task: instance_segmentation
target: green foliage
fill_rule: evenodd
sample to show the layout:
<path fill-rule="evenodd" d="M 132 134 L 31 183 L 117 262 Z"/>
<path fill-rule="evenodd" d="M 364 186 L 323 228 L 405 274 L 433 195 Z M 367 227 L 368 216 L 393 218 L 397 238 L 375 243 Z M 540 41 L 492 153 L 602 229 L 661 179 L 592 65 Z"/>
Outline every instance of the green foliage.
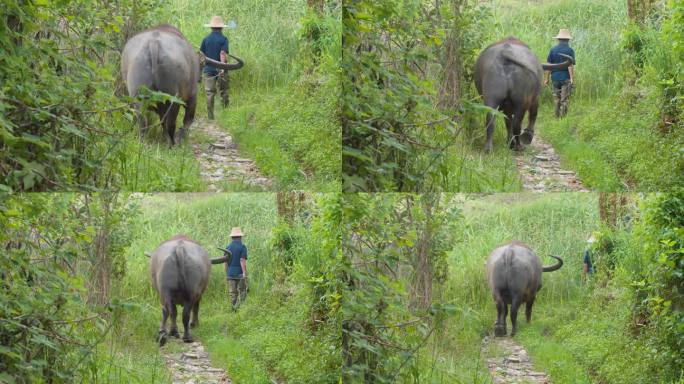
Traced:
<path fill-rule="evenodd" d="M 146 19 L 144 15 L 158 5 L 156 1 L 147 1 L 136 5 L 124 0 L 113 10 L 107 2 L 78 1 L 62 2 L 11 2 L 5 5 L 5 16 L 0 21 L 0 51 L 3 58 L 0 73 L 0 108 L 3 112 L 0 120 L 2 185 L 5 190 L 30 190 L 34 191 L 102 186 L 112 182 L 112 176 L 103 170 L 108 157 L 115 151 L 120 140 L 116 131 L 105 128 L 111 115 L 129 114 L 127 105 L 116 99 L 109 86 L 114 80 L 106 51 L 118 50 L 125 18 Z"/>
<path fill-rule="evenodd" d="M 427 305 L 420 307 L 422 291 L 414 288 L 424 286 L 427 279 L 431 287 L 444 278 L 444 250 L 449 241 L 448 222 L 457 220 L 458 213 L 450 204 L 450 199 L 446 196 L 441 203 L 449 207 L 442 212 L 438 208 L 443 197 L 436 195 L 383 194 L 378 195 L 348 194 L 344 196 L 343 246 L 345 262 L 342 278 L 346 285 L 342 310 L 342 347 L 344 356 L 343 377 L 348 382 L 421 382 L 423 375 L 419 368 L 421 354 L 426 344 L 440 332 L 447 320 L 457 310 L 455 305 L 446 305 L 427 296 Z M 420 266 L 419 252 L 425 252 L 429 272 L 424 280 L 417 278 L 427 268 Z M 428 207 L 434 207 L 434 216 L 430 216 Z"/>
<path fill-rule="evenodd" d="M 664 46 L 662 48 L 669 59 L 666 66 L 658 66 L 661 79 L 660 85 L 663 92 L 663 111 L 666 115 L 666 120 L 674 120 L 672 121 L 664 121 L 663 124 L 673 124 L 680 129 L 684 124 L 684 1 L 680 0 L 669 0 L 665 12 L 667 16 L 663 22 L 661 37 Z"/>
<path fill-rule="evenodd" d="M 636 232 L 637 239 L 636 243 L 642 244 L 643 262 L 645 268 L 637 273 L 635 282 L 638 314 L 645 317 L 650 346 L 653 360 L 658 361 L 664 365 L 662 376 L 670 379 L 681 378 L 684 374 L 684 358 L 681 353 L 684 348 L 684 293 L 682 289 L 684 282 L 684 190 L 678 190 L 671 193 L 653 195 L 645 199 L 642 205 L 643 217 Z"/>
<path fill-rule="evenodd" d="M 212 267 L 209 284 L 202 298 L 199 326 L 193 330 L 193 335 L 205 345 L 215 365 L 227 369 L 232 380 L 241 383 L 261 383 L 275 379 L 291 382 L 331 382 L 337 377 L 340 364 L 339 345 L 339 280 L 330 277 L 336 275 L 336 255 L 339 251 L 336 230 L 337 204 L 334 195 L 314 195 L 306 214 L 290 226 L 289 247 L 290 269 L 285 269 L 281 253 L 273 251 L 273 245 L 285 236 L 286 227 L 277 223 L 274 194 L 231 193 L 208 195 L 177 194 L 163 195 L 148 195 L 138 198 L 142 208 L 141 220 L 130 229 L 136 235 L 127 253 L 127 274 L 116 287 L 117 296 L 131 298 L 140 308 L 122 317 L 119 327 L 129 335 L 125 338 L 108 340 L 111 344 L 110 360 L 116 365 L 127 367 L 131 359 L 138 359 L 140 349 L 152 351 L 151 355 L 143 357 L 150 365 L 157 356 L 155 334 L 159 319 L 158 296 L 149 282 L 149 260 L 142 255 L 175 234 L 184 233 L 200 243 L 214 257 L 221 255 L 216 246 L 224 247 L 229 241 L 228 233 L 232 226 L 241 226 L 245 235 L 243 240 L 248 249 L 249 292 L 246 300 L 237 312 L 230 312 L 224 266 Z M 134 376 L 124 371 L 111 376 L 124 380 Z M 154 363 L 157 368 L 163 367 L 163 361 Z M 156 372 L 157 380 L 163 380 L 164 376 Z"/>
<path fill-rule="evenodd" d="M 497 10 L 500 35 L 512 34 L 529 44 L 538 57 L 543 58 L 554 43 L 551 38 L 561 28 L 569 27 L 574 39 L 570 42 L 577 55 L 575 74 L 576 84 L 571 101 L 569 115 L 563 120 L 554 119 L 550 92 L 543 90 L 538 124 L 541 136 L 551 142 L 568 168 L 576 171 L 585 186 L 602 191 L 638 190 L 643 191 L 668 190 L 684 182 L 681 176 L 684 172 L 684 138 L 673 124 L 673 114 L 662 107 L 671 96 L 663 97 L 662 81 L 672 68 L 677 68 L 676 59 L 672 56 L 671 37 L 663 35 L 667 21 L 663 21 L 662 31 L 655 17 L 644 25 L 631 24 L 627 22 L 625 2 L 616 0 L 601 2 L 579 0 L 570 2 L 552 1 L 532 7 L 519 7 L 519 2 L 505 0 Z"/>
<path fill-rule="evenodd" d="M 107 255 L 114 261 L 113 276 L 121 276 L 124 272 L 116 260 L 129 243 L 125 224 L 134 209 L 121 207 L 96 198 L 89 203 L 90 196 L 67 194 L 29 194 L 14 196 L 1 202 L 0 226 L 4 229 L 0 239 L 6 254 L 0 260 L 2 272 L 2 288 L 0 295 L 0 339 L 3 343 L 0 352 L 0 381 L 8 383 L 48 382 L 61 383 L 73 382 L 76 377 L 89 382 L 97 375 L 98 357 L 94 351 L 129 305 L 125 300 L 113 300 L 102 306 L 87 304 L 91 300 L 94 287 L 92 281 L 95 275 L 88 266 L 95 261 L 94 255 L 103 243 L 98 240 L 100 228 L 118 227 L 111 231 L 112 241 L 105 242 Z M 110 211 L 104 218 L 109 222 L 94 221 L 92 215 L 105 209 Z"/>
<path fill-rule="evenodd" d="M 231 131 L 242 151 L 254 159 L 260 170 L 275 182 L 274 189 L 281 190 L 304 189 L 318 191 L 336 191 L 340 189 L 339 66 L 341 55 L 341 27 L 339 19 L 339 3 L 327 1 L 321 13 L 308 10 L 305 1 L 272 1 L 255 4 L 235 1 L 204 0 L 200 2 L 184 0 L 172 0 L 165 17 L 171 23 L 178 26 L 195 47 L 210 31 L 203 26 L 217 10 L 225 9 L 224 19 L 236 21 L 237 29 L 223 29 L 230 42 L 230 52 L 244 60 L 246 64 L 241 70 L 230 73 L 230 107 L 219 114 L 218 120 Z M 203 96 L 197 110 L 203 115 Z"/>
<path fill-rule="evenodd" d="M 344 191 L 382 191 L 488 189 L 471 180 L 483 177 L 485 185 L 489 183 L 489 175 L 470 160 L 462 119 L 482 113 L 486 110 L 465 99 L 457 106 L 451 105 L 445 110 L 437 109 L 439 81 L 450 71 L 465 79 L 470 80 L 470 68 L 464 69 L 474 61 L 476 47 L 484 34 L 488 14 L 484 8 L 473 5 L 469 2 L 458 2 L 453 8 L 447 5 L 436 9 L 432 4 L 419 1 L 398 3 L 390 1 L 359 1 L 345 4 L 343 11 L 344 38 L 342 70 L 348 74 L 343 80 L 342 116 Z M 511 182 L 497 173 L 496 178 L 501 184 L 497 186 L 506 189 Z M 449 55 L 441 53 L 447 45 L 452 48 Z M 454 63 L 452 56 L 459 57 L 462 64 Z M 457 99 L 462 93 L 456 91 Z M 450 88 L 446 93 L 454 93 Z"/>

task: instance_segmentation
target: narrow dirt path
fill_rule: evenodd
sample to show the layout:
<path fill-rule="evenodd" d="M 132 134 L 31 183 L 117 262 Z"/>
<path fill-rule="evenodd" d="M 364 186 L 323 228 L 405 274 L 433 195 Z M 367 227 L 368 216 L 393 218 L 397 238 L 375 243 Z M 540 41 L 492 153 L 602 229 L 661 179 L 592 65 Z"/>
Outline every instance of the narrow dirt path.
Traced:
<path fill-rule="evenodd" d="M 166 345 L 162 349 L 162 353 L 166 362 L 166 366 L 171 373 L 173 384 L 230 384 L 231 380 L 227 376 L 225 370 L 212 367 L 209 358 L 209 354 L 205 351 L 203 346 L 200 342 L 184 343 L 180 339 L 170 338 Z"/>
<path fill-rule="evenodd" d="M 211 142 L 207 144 L 193 143 L 193 149 L 196 159 L 200 162 L 201 175 L 207 181 L 209 192 L 222 192 L 222 182 L 235 183 L 240 183 L 261 188 L 267 190 L 271 188 L 272 182 L 261 174 L 256 165 L 252 160 L 240 157 L 237 147 L 230 134 L 222 130 L 215 122 L 204 119 L 197 119 L 191 129 L 191 133 L 199 131 L 210 138 Z"/>
<path fill-rule="evenodd" d="M 588 191 L 578 179 L 575 171 L 564 170 L 561 168 L 559 158 L 552 146 L 541 139 L 538 134 L 534 136 L 532 143 L 528 146 L 524 152 L 513 153 L 513 156 L 522 179 L 524 190 L 538 192 Z"/>
<path fill-rule="evenodd" d="M 511 337 L 490 337 L 488 336 L 483 339 L 482 352 L 486 359 L 487 365 L 494 384 L 520 384 L 524 383 L 541 384 L 547 384 L 551 383 L 547 374 L 543 372 L 535 371 L 532 363 L 525 349 Z"/>

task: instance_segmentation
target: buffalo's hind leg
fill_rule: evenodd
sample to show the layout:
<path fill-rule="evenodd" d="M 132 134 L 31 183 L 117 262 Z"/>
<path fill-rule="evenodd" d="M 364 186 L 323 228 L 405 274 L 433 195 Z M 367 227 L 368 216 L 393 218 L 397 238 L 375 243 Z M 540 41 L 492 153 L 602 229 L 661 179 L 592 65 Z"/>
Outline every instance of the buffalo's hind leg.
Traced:
<path fill-rule="evenodd" d="M 519 297 L 514 297 L 512 298 L 510 315 L 512 325 L 512 329 L 511 336 L 515 335 L 517 331 L 517 316 L 519 307 L 521 303 L 521 301 Z"/>
<path fill-rule="evenodd" d="M 525 314 L 526 316 L 526 322 L 528 323 L 531 321 L 531 317 L 532 309 L 534 302 L 534 298 L 533 298 L 526 302 Z"/>
<path fill-rule="evenodd" d="M 524 131 L 521 136 L 521 140 L 523 144 L 528 145 L 531 143 L 534 135 L 535 124 L 537 116 L 538 110 L 538 101 L 532 104 L 529 110 L 528 125 Z"/>
<path fill-rule="evenodd" d="M 176 120 L 180 109 L 180 105 L 175 103 L 171 103 L 165 115 L 164 121 L 163 123 L 165 131 L 169 137 L 171 146 L 175 145 L 175 140 Z"/>
<path fill-rule="evenodd" d="M 496 337 L 500 337 L 505 336 L 507 332 L 506 330 L 506 326 L 507 306 L 503 299 L 499 298 L 496 299 L 497 315 L 497 320 L 495 324 L 494 331 Z"/>
<path fill-rule="evenodd" d="M 198 314 L 200 301 L 199 299 L 194 305 L 192 309 L 192 314 L 191 318 L 190 327 L 193 328 L 197 326 L 199 322 L 198 318 Z"/>
<path fill-rule="evenodd" d="M 523 119 L 525 114 L 525 110 L 521 108 L 517 108 L 514 113 L 512 121 L 513 140 L 512 145 L 513 143 L 512 149 L 517 151 L 518 150 L 522 150 L 521 137 L 521 127 Z"/>
<path fill-rule="evenodd" d="M 194 120 L 196 108 L 196 102 L 197 98 L 196 96 L 186 102 L 185 111 L 182 128 L 180 129 L 179 136 L 179 144 L 183 141 L 188 134 L 190 126 L 191 126 Z"/>
<path fill-rule="evenodd" d="M 169 314 L 170 300 L 164 300 L 162 306 L 162 318 L 160 326 L 158 333 L 158 340 L 160 347 L 166 344 L 167 338 L 166 324 Z"/>
<path fill-rule="evenodd" d="M 139 127 L 139 137 L 142 141 L 144 137 L 149 129 L 149 122 L 147 116 L 147 111 L 143 109 L 142 103 L 136 103 L 135 106 L 136 110 L 136 114 Z"/>
<path fill-rule="evenodd" d="M 185 303 L 183 306 L 182 320 L 183 322 L 184 330 L 183 341 L 187 343 L 189 343 L 193 341 L 192 336 L 191 338 L 189 327 L 190 313 L 194 305 L 191 303 Z"/>
<path fill-rule="evenodd" d="M 172 304 L 170 307 L 171 325 L 171 329 L 169 335 L 175 337 L 179 337 L 179 335 L 177 327 L 177 309 L 175 304 Z"/>

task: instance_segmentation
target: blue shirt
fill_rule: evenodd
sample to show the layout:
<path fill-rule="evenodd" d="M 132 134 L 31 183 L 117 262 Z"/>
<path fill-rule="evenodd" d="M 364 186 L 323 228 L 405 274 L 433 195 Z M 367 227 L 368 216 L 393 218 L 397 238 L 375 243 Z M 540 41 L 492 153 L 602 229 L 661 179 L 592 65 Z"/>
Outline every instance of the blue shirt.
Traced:
<path fill-rule="evenodd" d="M 569 56 L 573 58 L 573 66 L 575 63 L 575 54 L 573 50 L 567 42 L 560 42 L 551 49 L 547 58 L 547 62 L 553 64 L 564 63 L 567 59 L 558 54 L 561 53 Z M 556 70 L 551 72 L 551 80 L 554 82 L 569 80 L 570 78 L 569 70 L 567 68 L 562 70 Z"/>
<path fill-rule="evenodd" d="M 230 263 L 227 267 L 227 277 L 240 277 L 243 275 L 243 271 L 240 262 L 241 259 L 247 259 L 247 249 L 243 243 L 239 240 L 234 240 L 226 247 L 232 254 Z"/>
<path fill-rule="evenodd" d="M 220 61 L 220 53 L 222 50 L 228 53 L 228 39 L 219 31 L 212 31 L 208 36 L 204 38 L 201 44 L 200 51 L 208 57 L 217 61 Z M 210 65 L 205 65 L 203 71 L 206 75 L 215 76 L 218 74 L 218 69 Z"/>
<path fill-rule="evenodd" d="M 588 265 L 588 273 L 591 274 L 593 273 L 593 266 L 591 262 L 590 256 L 590 252 L 587 248 L 584 252 L 584 259 L 583 263 Z"/>

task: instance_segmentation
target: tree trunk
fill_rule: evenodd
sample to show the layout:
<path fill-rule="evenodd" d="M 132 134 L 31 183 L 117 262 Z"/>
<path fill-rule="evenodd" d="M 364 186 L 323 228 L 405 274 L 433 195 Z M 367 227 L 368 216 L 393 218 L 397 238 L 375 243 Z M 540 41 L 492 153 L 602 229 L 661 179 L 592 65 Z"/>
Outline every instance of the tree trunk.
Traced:
<path fill-rule="evenodd" d="M 458 27 L 458 21 L 460 17 L 461 0 L 452 0 L 452 14 L 451 18 L 453 21 L 449 29 L 449 33 L 446 40 L 443 45 L 441 61 L 442 67 L 442 80 L 440 89 L 439 102 L 440 108 L 455 108 L 458 106 L 460 99 L 462 76 L 462 65 L 459 54 L 460 46 L 460 31 Z M 438 22 L 442 16 L 438 15 Z"/>
<path fill-rule="evenodd" d="M 630 200 L 629 195 L 622 193 L 609 193 L 601 192 L 599 195 L 599 213 L 601 222 L 611 228 L 616 228 L 623 220 L 623 219 L 628 212 Z"/>
<path fill-rule="evenodd" d="M 276 194 L 277 212 L 279 218 L 290 225 L 293 225 L 296 217 L 303 210 L 307 197 L 305 192 L 279 192 Z"/>
<path fill-rule="evenodd" d="M 317 14 L 322 15 L 324 10 L 325 2 L 325 0 L 307 0 L 307 4 L 310 9 L 314 10 Z"/>
<path fill-rule="evenodd" d="M 644 24 L 648 18 L 649 14 L 654 10 L 656 4 L 656 0 L 627 0 L 627 6 L 628 18 L 633 21 L 640 25 Z"/>
<path fill-rule="evenodd" d="M 87 194 L 85 195 L 86 209 L 86 215 L 88 215 L 88 222 L 97 229 L 90 250 L 90 262 L 91 266 L 90 277 L 87 284 L 89 285 L 87 303 L 93 305 L 106 305 L 109 301 L 110 288 L 111 284 L 112 260 L 108 252 L 108 239 L 110 231 L 109 223 L 111 210 L 115 205 L 118 193 L 103 193 L 94 198 Z"/>
<path fill-rule="evenodd" d="M 432 257 L 432 251 L 434 231 L 433 211 L 438 209 L 439 201 L 438 195 L 434 194 L 424 194 L 420 199 L 420 203 L 423 215 L 418 233 L 418 237 L 414 247 L 415 257 L 414 261 L 415 265 L 414 275 L 414 279 L 411 291 L 409 304 L 411 308 L 424 310 L 430 307 L 432 296 L 433 268 Z"/>

